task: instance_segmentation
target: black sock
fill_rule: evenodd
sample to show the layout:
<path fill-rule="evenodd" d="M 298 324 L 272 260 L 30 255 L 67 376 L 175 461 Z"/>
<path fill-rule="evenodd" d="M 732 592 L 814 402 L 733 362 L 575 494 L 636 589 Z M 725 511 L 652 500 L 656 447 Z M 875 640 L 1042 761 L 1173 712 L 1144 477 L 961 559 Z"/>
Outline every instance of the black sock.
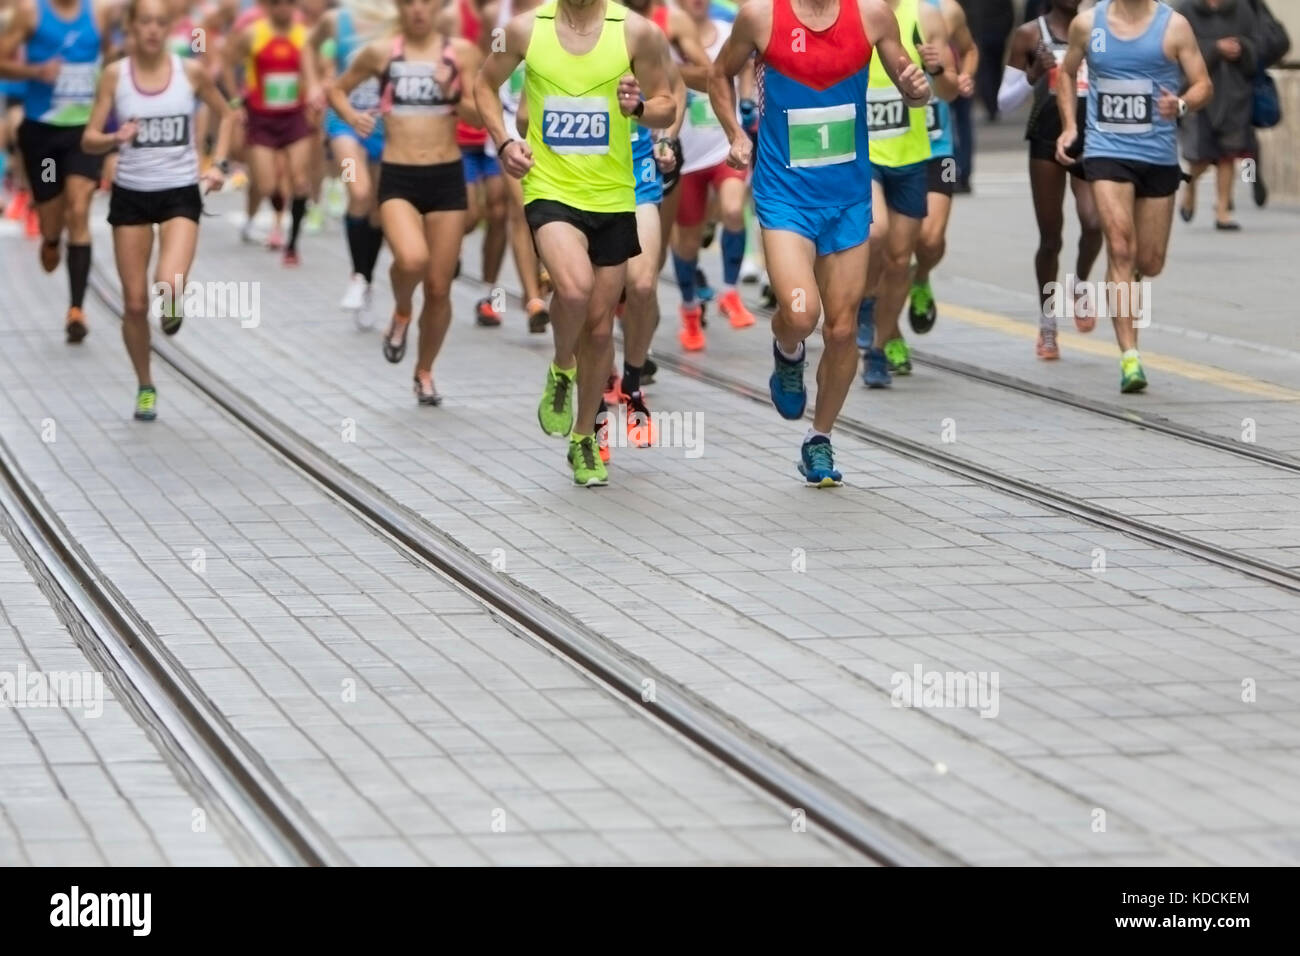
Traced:
<path fill-rule="evenodd" d="M 643 370 L 643 366 L 632 366 L 625 361 L 623 366 L 622 387 L 623 394 L 631 395 L 640 390 L 641 375 Z"/>
<path fill-rule="evenodd" d="M 291 228 L 287 251 L 295 252 L 302 221 L 305 215 L 307 203 L 306 197 L 294 197 L 291 208 Z"/>
<path fill-rule="evenodd" d="M 270 195 L 270 202 L 274 211 L 281 212 L 285 209 L 285 198 L 282 192 L 277 190 Z"/>
<path fill-rule="evenodd" d="M 384 238 L 382 228 L 371 225 L 366 221 L 364 237 L 365 241 L 364 250 L 364 256 L 360 263 L 359 273 L 365 277 L 368 282 L 372 281 L 374 268 L 383 246 Z"/>
<path fill-rule="evenodd" d="M 369 233 L 369 222 L 367 217 L 355 217 L 350 215 L 345 217 L 345 231 L 351 259 L 353 272 L 365 276 L 368 282 L 371 276 L 367 272 L 366 263 L 370 240 Z M 373 269 L 373 261 L 369 266 Z"/>
<path fill-rule="evenodd" d="M 91 263 L 91 244 L 74 244 L 70 243 L 67 248 L 67 264 L 70 288 L 70 303 L 72 307 L 80 309 L 83 305 Z"/>

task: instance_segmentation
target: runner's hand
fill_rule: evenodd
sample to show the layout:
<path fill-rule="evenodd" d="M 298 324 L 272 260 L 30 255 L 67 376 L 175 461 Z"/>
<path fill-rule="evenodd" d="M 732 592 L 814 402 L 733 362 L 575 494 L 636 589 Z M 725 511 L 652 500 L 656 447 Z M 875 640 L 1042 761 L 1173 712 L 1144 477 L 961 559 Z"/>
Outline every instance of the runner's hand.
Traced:
<path fill-rule="evenodd" d="M 957 82 L 959 95 L 963 98 L 970 98 L 974 95 L 975 89 L 975 84 L 974 79 L 971 75 L 965 74 L 959 74 Z"/>
<path fill-rule="evenodd" d="M 369 138 L 375 129 L 377 122 L 376 118 L 373 113 L 365 112 L 354 112 L 353 117 L 349 122 L 349 126 L 364 139 Z"/>
<path fill-rule="evenodd" d="M 929 100 L 931 93 L 930 86 L 924 72 L 904 54 L 900 58 L 897 87 L 906 99 L 915 102 Z"/>
<path fill-rule="evenodd" d="M 935 71 L 941 66 L 941 62 L 938 45 L 928 43 L 923 43 L 917 48 L 922 60 L 923 65 L 927 71 Z"/>
<path fill-rule="evenodd" d="M 1160 87 L 1160 95 L 1157 101 L 1157 111 L 1163 119 L 1170 120 L 1178 119 L 1179 107 L 1179 99 L 1177 95 L 1168 89 Z"/>
<path fill-rule="evenodd" d="M 220 192 L 224 185 L 225 181 L 225 176 L 215 164 L 208 167 L 202 174 L 200 178 L 200 182 L 203 187 L 204 194 L 216 192 Z"/>
<path fill-rule="evenodd" d="M 1078 137 L 1077 130 L 1073 129 L 1066 129 L 1059 135 L 1056 145 L 1056 161 L 1060 164 L 1068 167 L 1074 165 L 1076 159 L 1069 155 L 1069 151 L 1075 144 Z"/>
<path fill-rule="evenodd" d="M 54 58 L 36 67 L 37 71 L 36 79 L 41 82 L 48 84 L 54 84 L 57 80 L 63 63 L 62 59 Z"/>
<path fill-rule="evenodd" d="M 748 169 L 751 163 L 753 143 L 749 136 L 742 131 L 741 135 L 736 136 L 731 142 L 727 160 L 728 165 L 737 169 Z"/>
<path fill-rule="evenodd" d="M 120 145 L 125 145 L 133 142 L 139 130 L 139 123 L 134 119 L 130 119 L 120 126 L 114 135 L 116 142 Z"/>
<path fill-rule="evenodd" d="M 618 85 L 617 92 L 620 110 L 624 116 L 631 116 L 634 112 L 641 99 L 641 91 L 638 82 L 633 75 L 628 74 L 621 78 Z"/>
<path fill-rule="evenodd" d="M 671 145 L 666 140 L 660 140 L 655 144 L 654 151 L 655 156 L 658 167 L 662 173 L 672 173 L 676 168 L 677 164 L 676 159 L 676 155 Z"/>
<path fill-rule="evenodd" d="M 508 174 L 520 180 L 531 169 L 534 164 L 533 154 L 527 142 L 523 140 L 511 139 L 503 148 L 498 151 L 498 161 Z"/>
<path fill-rule="evenodd" d="M 1051 51 L 1040 38 L 1026 67 L 1026 78 L 1032 86 L 1055 66 L 1055 59 Z"/>

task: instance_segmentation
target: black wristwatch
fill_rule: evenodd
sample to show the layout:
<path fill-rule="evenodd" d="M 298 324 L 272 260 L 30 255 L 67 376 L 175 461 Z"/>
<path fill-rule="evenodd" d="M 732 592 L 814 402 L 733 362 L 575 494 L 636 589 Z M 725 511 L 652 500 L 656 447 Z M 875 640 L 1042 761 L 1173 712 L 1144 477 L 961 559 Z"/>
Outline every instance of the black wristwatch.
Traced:
<path fill-rule="evenodd" d="M 224 175 L 229 175 L 231 167 L 230 161 L 227 159 L 223 159 L 215 164 L 217 169 Z"/>
<path fill-rule="evenodd" d="M 501 144 L 495 147 L 498 157 L 502 157 L 505 149 L 511 144 L 520 141 L 516 138 L 510 137 Z"/>
<path fill-rule="evenodd" d="M 925 72 L 928 76 L 936 77 L 943 74 L 947 69 L 940 63 L 938 70 L 932 71 L 926 67 Z"/>
<path fill-rule="evenodd" d="M 643 100 L 640 100 L 632 113 L 632 116 L 639 118 L 643 115 L 645 106 Z"/>

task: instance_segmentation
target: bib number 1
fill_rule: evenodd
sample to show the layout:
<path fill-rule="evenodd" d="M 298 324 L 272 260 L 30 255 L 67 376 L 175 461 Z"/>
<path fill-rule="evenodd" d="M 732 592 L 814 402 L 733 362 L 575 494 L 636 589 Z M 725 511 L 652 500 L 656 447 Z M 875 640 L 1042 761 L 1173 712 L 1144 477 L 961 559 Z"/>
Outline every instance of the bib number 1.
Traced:
<path fill-rule="evenodd" d="M 848 163 L 856 159 L 855 129 L 856 107 L 853 103 L 839 106 L 788 110 L 787 114 L 790 167 L 812 167 Z"/>

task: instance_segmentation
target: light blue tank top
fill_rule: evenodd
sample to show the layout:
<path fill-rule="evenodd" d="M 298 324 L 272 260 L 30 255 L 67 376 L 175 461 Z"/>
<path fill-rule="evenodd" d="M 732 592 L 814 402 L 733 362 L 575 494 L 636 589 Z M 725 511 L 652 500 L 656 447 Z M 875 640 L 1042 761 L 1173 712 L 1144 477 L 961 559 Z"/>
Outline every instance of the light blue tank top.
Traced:
<path fill-rule="evenodd" d="M 953 144 L 950 107 L 948 103 L 936 97 L 926 105 L 926 123 L 930 138 L 931 158 L 951 157 L 953 153 Z M 937 9 L 940 9 L 940 0 L 925 0 Z"/>
<path fill-rule="evenodd" d="M 1093 32 L 1086 53 L 1089 81 L 1084 158 L 1104 157 L 1163 165 L 1178 164 L 1177 122 L 1159 117 L 1155 107 L 1162 88 L 1178 93 L 1184 84 L 1181 66 L 1165 57 L 1163 41 L 1173 10 L 1164 3 L 1158 3 L 1151 23 L 1143 34 L 1133 39 L 1120 39 L 1108 29 L 1109 0 L 1101 0 L 1095 7 Z"/>

